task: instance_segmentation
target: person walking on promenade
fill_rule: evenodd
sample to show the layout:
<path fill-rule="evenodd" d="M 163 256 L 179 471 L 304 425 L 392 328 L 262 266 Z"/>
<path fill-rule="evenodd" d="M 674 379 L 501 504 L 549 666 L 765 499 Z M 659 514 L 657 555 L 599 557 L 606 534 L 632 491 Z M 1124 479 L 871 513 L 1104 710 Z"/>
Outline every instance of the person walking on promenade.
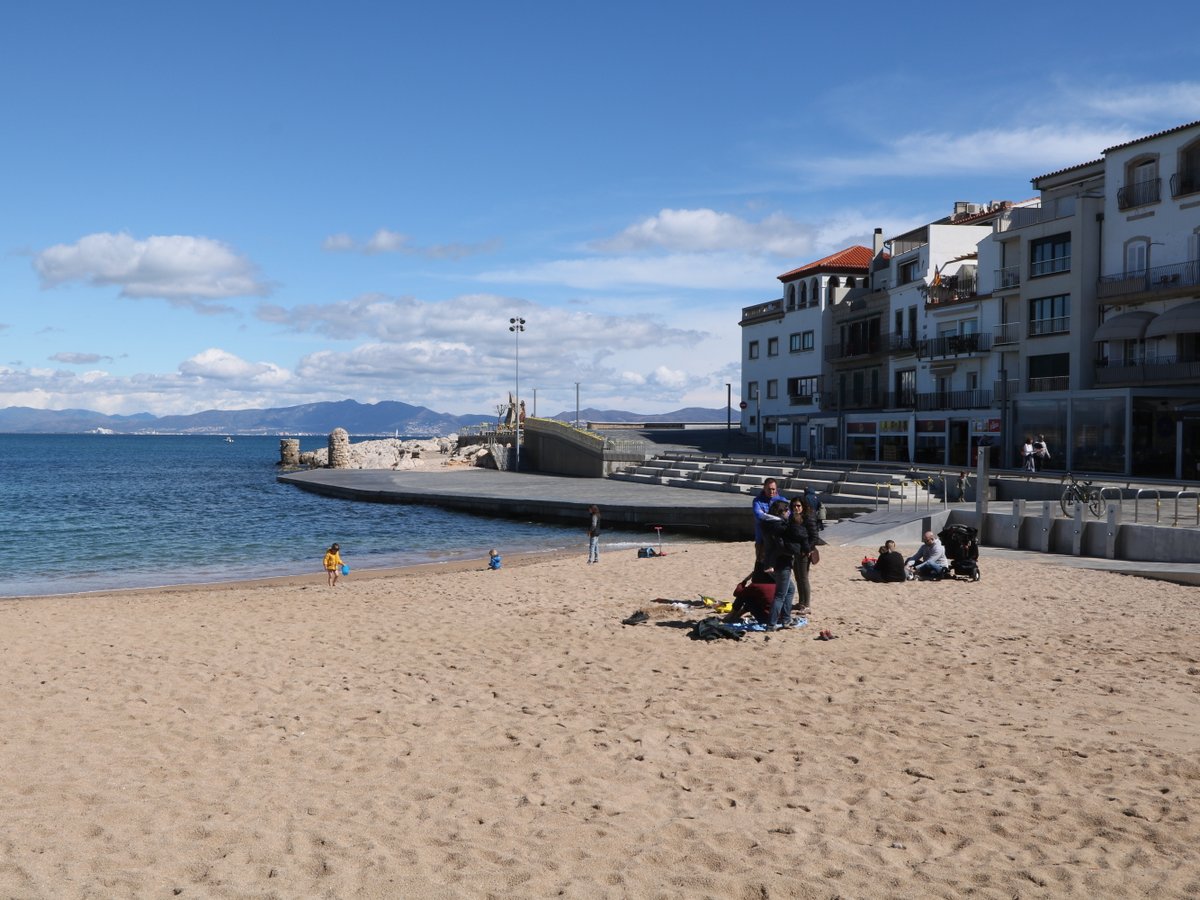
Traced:
<path fill-rule="evenodd" d="M 764 481 L 761 491 L 752 501 L 752 508 L 755 521 L 755 537 L 756 563 L 764 560 L 764 536 L 762 524 L 764 517 L 768 515 L 770 506 L 776 501 L 783 501 L 786 509 L 786 498 L 778 494 L 776 479 L 767 477 Z"/>
<path fill-rule="evenodd" d="M 590 505 L 589 510 L 590 518 L 588 530 L 589 544 L 589 554 L 588 563 L 598 563 L 599 559 L 599 540 L 601 525 L 601 517 L 599 508 L 595 505 Z"/>
<path fill-rule="evenodd" d="M 1031 473 L 1035 471 L 1035 457 L 1034 448 L 1031 437 L 1027 435 L 1024 440 L 1024 443 L 1021 450 L 1022 462 L 1023 467 L 1026 471 Z"/>
<path fill-rule="evenodd" d="M 335 587 L 337 583 L 341 568 L 343 564 L 340 554 L 340 549 L 338 543 L 333 543 L 325 554 L 323 562 L 324 567 L 327 573 L 328 583 L 330 587 Z"/>

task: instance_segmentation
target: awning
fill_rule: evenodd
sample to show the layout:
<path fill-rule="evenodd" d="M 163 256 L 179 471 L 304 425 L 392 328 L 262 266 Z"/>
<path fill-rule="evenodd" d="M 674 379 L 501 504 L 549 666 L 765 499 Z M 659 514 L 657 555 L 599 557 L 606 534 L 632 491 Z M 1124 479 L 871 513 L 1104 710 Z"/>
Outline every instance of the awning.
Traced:
<path fill-rule="evenodd" d="M 1115 316 L 1107 320 L 1099 326 L 1094 336 L 1094 341 L 1135 340 L 1142 339 L 1146 334 L 1147 326 L 1157 317 L 1155 313 L 1147 311 L 1136 311 Z"/>
<path fill-rule="evenodd" d="M 1200 301 L 1191 301 L 1171 308 L 1160 314 L 1146 329 L 1145 337 L 1157 337 L 1183 333 L 1200 333 Z"/>

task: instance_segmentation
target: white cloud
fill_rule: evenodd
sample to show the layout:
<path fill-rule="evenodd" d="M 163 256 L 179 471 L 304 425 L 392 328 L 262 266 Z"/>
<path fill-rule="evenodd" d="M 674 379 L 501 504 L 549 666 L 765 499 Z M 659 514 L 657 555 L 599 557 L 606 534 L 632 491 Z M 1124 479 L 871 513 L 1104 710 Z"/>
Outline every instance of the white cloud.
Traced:
<path fill-rule="evenodd" d="M 779 263 L 748 254 L 726 253 L 676 253 L 660 256 L 624 256 L 609 258 L 556 260 L 522 267 L 484 272 L 477 277 L 481 281 L 518 284 L 557 284 L 588 290 L 640 287 L 663 287 L 761 292 L 779 273 Z"/>
<path fill-rule="evenodd" d="M 659 249 L 682 253 L 718 252 L 769 253 L 784 256 L 794 256 L 811 252 L 815 229 L 810 225 L 801 223 L 781 213 L 774 213 L 754 223 L 733 214 L 704 209 L 664 209 L 655 215 L 629 226 L 616 236 L 594 242 L 592 248 L 604 252 L 625 253 Z"/>
<path fill-rule="evenodd" d="M 495 239 L 473 244 L 457 242 L 439 245 L 421 246 L 413 244 L 409 235 L 380 227 L 369 239 L 360 243 L 347 233 L 336 233 L 325 238 L 322 243 L 322 249 L 328 252 L 358 252 L 368 255 L 395 253 L 429 259 L 448 259 L 455 260 L 474 255 L 493 252 L 501 246 L 501 242 Z"/>
<path fill-rule="evenodd" d="M 271 363 L 262 362 L 253 363 L 218 348 L 210 348 L 182 362 L 179 367 L 180 374 L 186 377 L 238 383 L 258 387 L 273 387 L 286 384 L 291 377 L 287 371 Z"/>
<path fill-rule="evenodd" d="M 127 234 L 96 233 L 84 237 L 75 243 L 54 245 L 38 253 L 33 264 L 45 289 L 73 282 L 81 282 L 97 286 L 118 286 L 122 296 L 133 298 L 159 298 L 186 303 L 196 303 L 241 296 L 267 296 L 270 288 L 258 279 L 255 265 L 224 243 L 203 237 L 183 236 L 154 236 L 140 241 Z"/>
<path fill-rule="evenodd" d="M 1082 89 L 1067 92 L 1073 109 L 1083 109 L 1108 117 L 1115 117 L 1144 124 L 1158 122 L 1157 131 L 1200 118 L 1200 82 L 1176 82 L 1127 86 L 1110 90 Z M 1121 141 L 1103 144 L 1103 149 Z"/>
<path fill-rule="evenodd" d="M 49 357 L 52 361 L 75 365 L 87 365 L 94 364 L 101 361 L 111 361 L 113 357 L 92 353 L 58 352 Z"/>

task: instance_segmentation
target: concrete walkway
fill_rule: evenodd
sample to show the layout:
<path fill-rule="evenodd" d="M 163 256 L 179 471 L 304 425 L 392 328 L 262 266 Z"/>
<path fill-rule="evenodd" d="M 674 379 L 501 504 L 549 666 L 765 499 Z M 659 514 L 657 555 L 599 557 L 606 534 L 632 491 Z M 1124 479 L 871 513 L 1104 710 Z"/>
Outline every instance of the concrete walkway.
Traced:
<path fill-rule="evenodd" d="M 753 531 L 750 496 L 620 481 L 465 468 L 451 471 L 405 471 L 317 469 L 280 475 L 278 480 L 315 493 L 360 501 L 428 505 L 489 516 L 522 518 L 581 525 L 586 523 L 588 505 L 600 506 L 606 525 L 642 530 L 661 523 L 666 533 L 679 532 L 725 540 L 751 540 Z M 939 532 L 952 509 L 974 514 L 974 503 L 924 506 L 908 503 L 902 508 L 897 504 L 852 518 L 829 523 L 822 535 L 831 545 L 861 547 L 872 553 L 886 538 L 895 539 L 906 555 L 915 551 L 927 526 Z M 988 557 L 1109 571 L 1200 585 L 1200 565 L 1190 562 L 1133 561 L 1005 549 L 987 546 L 981 548 L 981 569 L 986 577 Z M 989 504 L 994 512 L 1011 513 L 1011 502 Z"/>

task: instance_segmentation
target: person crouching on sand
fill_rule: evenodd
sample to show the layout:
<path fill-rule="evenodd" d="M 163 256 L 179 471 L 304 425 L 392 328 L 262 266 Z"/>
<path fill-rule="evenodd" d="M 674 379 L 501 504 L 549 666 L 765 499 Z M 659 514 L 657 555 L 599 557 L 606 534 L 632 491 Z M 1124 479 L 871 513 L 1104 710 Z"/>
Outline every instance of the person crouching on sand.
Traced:
<path fill-rule="evenodd" d="M 340 549 L 338 543 L 333 543 L 324 556 L 323 564 L 327 574 L 329 587 L 336 586 L 341 568 L 343 564 L 340 555 Z"/>

